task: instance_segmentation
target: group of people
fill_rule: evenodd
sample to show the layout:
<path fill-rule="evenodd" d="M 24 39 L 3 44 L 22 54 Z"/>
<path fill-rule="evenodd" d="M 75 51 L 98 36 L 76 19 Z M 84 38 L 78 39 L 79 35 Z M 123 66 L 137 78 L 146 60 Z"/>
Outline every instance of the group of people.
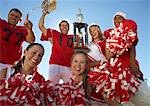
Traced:
<path fill-rule="evenodd" d="M 114 16 L 114 28 L 109 29 L 103 32 L 101 30 L 99 24 L 92 24 L 89 28 L 89 32 L 91 36 L 92 40 L 88 46 L 91 52 L 86 52 L 82 50 L 74 51 L 74 44 L 73 35 L 68 35 L 69 28 L 69 24 L 66 20 L 62 20 L 59 24 L 60 32 L 56 30 L 50 28 L 46 28 L 44 25 L 45 17 L 48 13 L 43 13 L 39 21 L 39 28 L 42 32 L 41 39 L 43 41 L 49 41 L 52 45 L 52 51 L 49 62 L 49 80 L 45 81 L 44 77 L 38 73 L 37 65 L 40 63 L 44 54 L 44 47 L 38 43 L 34 43 L 35 39 L 34 33 L 32 29 L 33 24 L 28 18 L 29 16 L 27 15 L 24 26 L 17 26 L 17 23 L 21 20 L 22 12 L 18 9 L 14 8 L 9 11 L 8 17 L 8 22 L 0 18 L 0 87 L 0 104 L 5 105 L 13 105 L 17 104 L 24 105 L 65 105 L 69 106 L 76 105 L 109 106 L 116 106 L 122 104 L 127 104 L 131 106 L 138 105 L 140 106 L 137 99 L 132 102 L 132 99 L 138 94 L 140 86 L 144 80 L 142 72 L 140 70 L 139 65 L 136 59 L 136 52 L 135 47 L 138 41 L 137 31 L 137 27 L 136 23 L 132 20 L 126 19 L 125 14 L 121 12 L 117 12 Z M 24 41 L 29 42 L 29 45 L 24 51 L 22 55 L 22 44 Z M 63 79 L 63 83 L 59 84 L 59 79 Z M 149 101 L 147 101 L 147 106 Z"/>

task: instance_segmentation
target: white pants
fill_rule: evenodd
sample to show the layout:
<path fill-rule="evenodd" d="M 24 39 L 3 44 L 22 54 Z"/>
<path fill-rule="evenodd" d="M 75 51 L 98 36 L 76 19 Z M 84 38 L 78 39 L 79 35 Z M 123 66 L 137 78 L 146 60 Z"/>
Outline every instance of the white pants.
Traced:
<path fill-rule="evenodd" d="M 0 63 L 0 73 L 1 71 L 1 70 L 6 68 L 12 65 Z"/>
<path fill-rule="evenodd" d="M 135 106 L 150 106 L 150 88 L 148 86 L 146 81 L 141 81 L 142 84 L 141 85 L 139 88 L 139 90 L 136 94 L 131 100 L 131 102 L 135 104 Z"/>
<path fill-rule="evenodd" d="M 69 67 L 58 65 L 54 64 L 50 64 L 49 67 L 49 80 L 51 80 L 54 85 L 59 83 L 60 79 L 64 80 L 63 81 L 63 82 L 67 82 L 70 81 L 71 73 L 71 68 Z"/>

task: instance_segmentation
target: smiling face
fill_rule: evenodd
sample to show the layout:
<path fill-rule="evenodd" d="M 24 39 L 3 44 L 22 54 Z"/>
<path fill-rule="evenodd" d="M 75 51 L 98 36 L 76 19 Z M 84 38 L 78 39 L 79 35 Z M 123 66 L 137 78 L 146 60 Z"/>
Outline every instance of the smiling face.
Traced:
<path fill-rule="evenodd" d="M 29 49 L 24 51 L 25 60 L 24 61 L 24 66 L 32 68 L 36 67 L 41 61 L 44 54 L 44 50 L 41 46 L 37 45 L 33 45 L 33 46 L 29 48 Z"/>
<path fill-rule="evenodd" d="M 92 38 L 92 41 L 95 42 L 96 42 L 102 39 L 102 33 L 100 29 L 97 25 L 93 25 L 89 27 L 89 32 Z"/>
<path fill-rule="evenodd" d="M 21 14 L 20 13 L 13 10 L 9 12 L 8 17 L 8 23 L 14 26 L 16 26 L 16 25 L 21 18 Z"/>
<path fill-rule="evenodd" d="M 119 24 L 125 20 L 122 16 L 118 15 L 117 14 L 114 18 L 114 24 L 116 27 L 120 25 Z"/>
<path fill-rule="evenodd" d="M 69 30 L 69 23 L 68 25 L 67 21 L 62 21 L 59 25 L 60 30 L 62 34 L 67 34 Z"/>
<path fill-rule="evenodd" d="M 77 76 L 84 75 L 82 74 L 86 71 L 88 64 L 87 56 L 85 54 L 81 53 L 77 53 L 73 55 L 71 62 L 71 68 L 73 75 Z"/>

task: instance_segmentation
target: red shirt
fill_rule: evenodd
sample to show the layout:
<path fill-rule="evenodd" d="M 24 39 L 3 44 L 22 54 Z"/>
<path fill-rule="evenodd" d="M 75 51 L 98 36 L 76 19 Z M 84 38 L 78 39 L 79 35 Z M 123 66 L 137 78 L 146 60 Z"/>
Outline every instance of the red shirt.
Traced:
<path fill-rule="evenodd" d="M 17 26 L 13 27 L 4 20 L 0 19 L 0 63 L 9 64 L 14 64 L 14 62 L 19 60 L 21 58 L 22 50 L 22 45 L 23 41 L 27 40 L 26 39 L 26 36 L 28 33 L 26 28 L 22 26 Z"/>
<path fill-rule="evenodd" d="M 49 64 L 56 64 L 64 66 L 66 66 L 70 67 L 70 64 L 71 58 L 74 52 L 73 49 L 73 35 L 65 35 L 55 30 L 49 29 L 47 29 L 47 34 L 45 37 L 42 33 L 41 40 L 46 40 L 47 42 L 49 38 L 53 38 L 52 48 L 52 52 L 49 62 Z"/>

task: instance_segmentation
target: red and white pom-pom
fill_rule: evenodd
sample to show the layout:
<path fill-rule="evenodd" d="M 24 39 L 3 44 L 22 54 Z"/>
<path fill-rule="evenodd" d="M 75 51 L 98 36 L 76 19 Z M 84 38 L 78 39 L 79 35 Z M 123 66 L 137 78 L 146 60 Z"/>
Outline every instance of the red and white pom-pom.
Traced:
<path fill-rule="evenodd" d="M 48 80 L 45 82 L 44 88 L 45 92 L 44 90 L 44 97 L 45 105 L 55 105 L 54 98 L 59 96 L 58 92 L 55 91 L 54 93 L 53 88 L 54 87 L 52 83 L 52 81 Z"/>
<path fill-rule="evenodd" d="M 123 102 L 128 102 L 131 97 L 138 91 L 138 87 L 140 86 L 140 83 L 138 79 L 131 73 L 130 69 L 123 67 L 119 59 L 117 58 L 112 58 L 111 57 L 110 62 L 101 62 L 88 73 L 88 82 L 94 86 L 96 87 L 96 92 L 102 94 L 106 98 L 117 101 L 118 103 Z"/>
<path fill-rule="evenodd" d="M 131 20 L 127 20 L 123 21 L 121 24 L 120 22 L 120 26 L 112 29 L 110 29 L 104 32 L 104 34 L 106 37 L 106 48 L 111 52 L 114 54 L 116 54 L 121 55 L 123 52 L 128 50 L 128 48 L 129 48 L 133 45 L 137 43 L 138 39 L 136 31 L 136 24 Z"/>
<path fill-rule="evenodd" d="M 82 82 L 78 83 L 79 84 L 75 83 L 72 79 L 72 81 L 73 82 L 69 83 L 58 84 L 55 86 L 54 93 L 55 91 L 58 92 L 59 95 L 55 98 L 55 101 L 57 105 L 64 105 L 71 106 L 80 105 L 84 105 L 86 104 L 85 93 L 84 91 Z"/>
<path fill-rule="evenodd" d="M 3 90 L 5 94 L 5 96 L 7 99 L 6 101 L 5 99 L 5 104 L 8 105 L 17 105 L 15 104 L 24 105 L 42 105 L 44 100 L 43 97 L 44 99 L 44 80 L 43 82 L 39 82 L 36 80 L 36 76 L 39 76 L 35 74 L 32 77 L 32 75 L 25 77 L 25 75 L 20 73 L 17 73 L 16 75 L 8 79 L 9 80 L 4 82 L 6 83 L 3 83 L 5 87 L 5 89 L 3 86 Z M 6 84 L 8 83 L 8 85 L 6 88 Z"/>

